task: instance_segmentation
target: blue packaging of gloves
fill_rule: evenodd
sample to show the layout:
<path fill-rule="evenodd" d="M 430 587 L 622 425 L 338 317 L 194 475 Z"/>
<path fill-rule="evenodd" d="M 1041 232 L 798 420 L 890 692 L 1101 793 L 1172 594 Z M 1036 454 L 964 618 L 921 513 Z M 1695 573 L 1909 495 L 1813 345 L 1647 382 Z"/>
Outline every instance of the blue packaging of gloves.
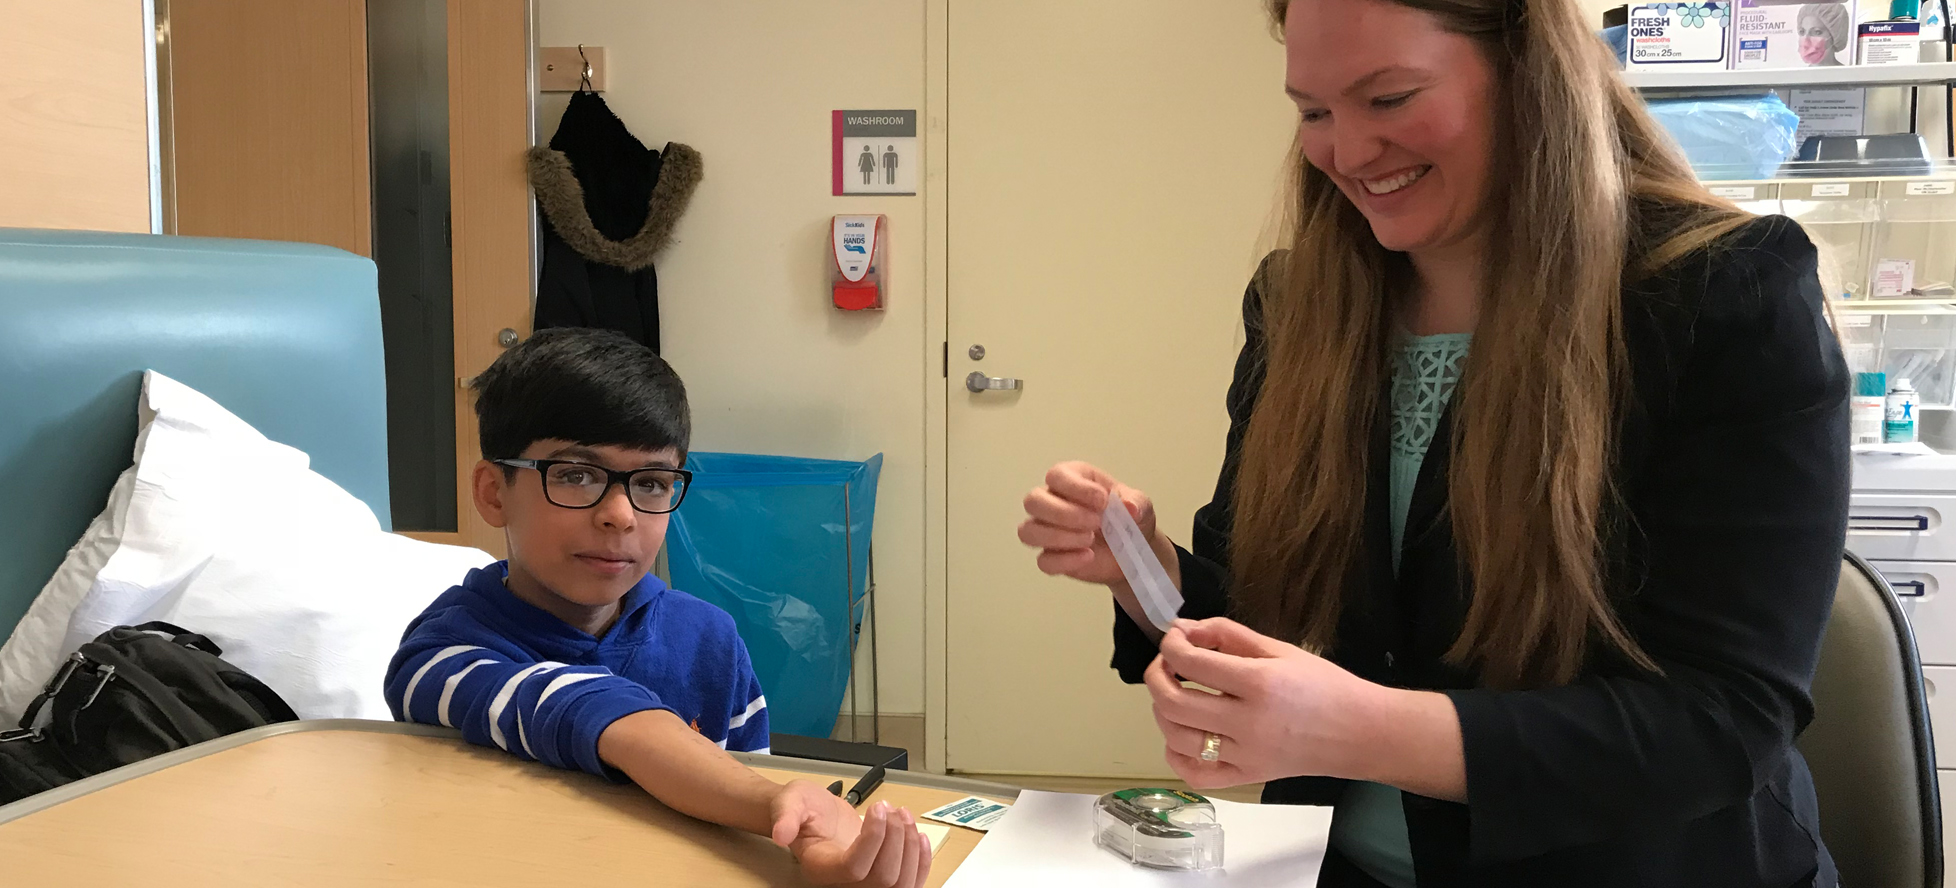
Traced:
<path fill-rule="evenodd" d="M 1697 175 L 1704 180 L 1744 180 L 1773 178 L 1784 162 L 1795 154 L 1799 117 L 1771 92 L 1760 95 L 1655 99 L 1648 102 L 1651 114 L 1679 144 Z"/>

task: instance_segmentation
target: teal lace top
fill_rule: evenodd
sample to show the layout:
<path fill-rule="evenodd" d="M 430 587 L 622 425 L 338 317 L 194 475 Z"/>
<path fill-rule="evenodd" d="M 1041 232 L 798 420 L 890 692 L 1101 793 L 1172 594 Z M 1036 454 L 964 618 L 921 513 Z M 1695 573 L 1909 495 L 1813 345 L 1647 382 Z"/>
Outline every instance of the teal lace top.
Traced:
<path fill-rule="evenodd" d="M 1471 334 L 1406 335 L 1395 352 L 1392 374 L 1390 416 L 1389 512 L 1395 571 L 1404 539 L 1406 520 L 1416 479 L 1441 417 L 1452 396 L 1470 346 Z M 1329 844 L 1372 877 L 1392 888 L 1417 888 L 1400 790 L 1376 783 L 1353 782 L 1336 807 Z"/>

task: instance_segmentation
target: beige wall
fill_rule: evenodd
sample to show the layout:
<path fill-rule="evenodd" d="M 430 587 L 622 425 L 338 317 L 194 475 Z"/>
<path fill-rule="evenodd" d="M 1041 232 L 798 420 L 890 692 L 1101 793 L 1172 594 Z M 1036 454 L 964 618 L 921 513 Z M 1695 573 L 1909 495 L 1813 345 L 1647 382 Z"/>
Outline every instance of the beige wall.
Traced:
<path fill-rule="evenodd" d="M 0 226 L 148 232 L 151 228 L 146 45 L 148 39 L 141 0 L 10 0 L 0 4 Z"/>
<path fill-rule="evenodd" d="M 924 711 L 924 510 L 926 386 L 938 385 L 939 337 L 925 330 L 923 197 L 835 197 L 830 195 L 830 112 L 835 109 L 924 107 L 924 0 L 855 0 L 843 3 L 783 3 L 773 0 L 648 3 L 641 0 L 538 0 L 540 44 L 606 46 L 609 83 L 604 99 L 642 141 L 655 148 L 676 140 L 701 151 L 706 176 L 658 267 L 664 354 L 684 378 L 694 405 L 694 448 L 857 460 L 884 452 L 875 534 L 881 662 L 881 708 L 886 714 Z M 830 216 L 845 213 L 888 214 L 887 311 L 842 313 L 827 303 L 827 235 Z M 539 101 L 539 141 L 547 141 L 561 115 L 565 94 L 547 94 Z"/>

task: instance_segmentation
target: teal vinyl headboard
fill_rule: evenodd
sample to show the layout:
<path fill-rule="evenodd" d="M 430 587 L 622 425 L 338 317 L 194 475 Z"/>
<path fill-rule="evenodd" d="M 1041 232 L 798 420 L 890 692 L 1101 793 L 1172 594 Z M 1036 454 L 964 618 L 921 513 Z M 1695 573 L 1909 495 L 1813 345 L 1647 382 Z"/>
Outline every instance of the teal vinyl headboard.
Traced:
<path fill-rule="evenodd" d="M 323 246 L 252 241 L 0 228 L 0 639 L 7 635 L 105 501 L 117 475 L 131 464 L 141 372 L 152 368 L 205 393 L 271 438 L 310 453 L 313 468 L 371 505 L 385 527 L 389 520 L 384 369 L 375 266 L 368 259 Z M 277 490 L 266 490 L 266 520 L 277 520 Z"/>

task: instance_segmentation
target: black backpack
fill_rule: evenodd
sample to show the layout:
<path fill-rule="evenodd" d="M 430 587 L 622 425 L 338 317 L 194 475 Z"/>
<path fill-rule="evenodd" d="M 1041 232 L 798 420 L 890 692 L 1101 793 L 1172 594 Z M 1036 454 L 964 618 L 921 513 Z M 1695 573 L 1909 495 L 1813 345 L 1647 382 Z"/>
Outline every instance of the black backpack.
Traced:
<path fill-rule="evenodd" d="M 74 652 L 22 716 L 20 730 L 0 732 L 0 805 L 137 761 L 253 727 L 298 719 L 292 709 L 260 680 L 219 658 L 221 649 L 205 637 L 162 622 L 112 628 Z"/>

